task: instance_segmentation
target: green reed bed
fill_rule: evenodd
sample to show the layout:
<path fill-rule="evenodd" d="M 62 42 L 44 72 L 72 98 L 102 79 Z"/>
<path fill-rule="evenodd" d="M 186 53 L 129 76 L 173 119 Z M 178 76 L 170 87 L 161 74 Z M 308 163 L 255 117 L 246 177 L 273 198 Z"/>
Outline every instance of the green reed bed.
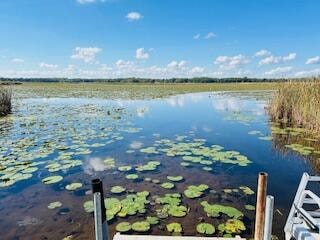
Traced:
<path fill-rule="evenodd" d="M 280 84 L 278 89 L 271 101 L 268 110 L 273 121 L 283 122 L 283 123 L 292 125 L 302 127 L 315 132 L 320 132 L 320 82 L 311 80 L 310 81 L 296 82 L 292 82 L 292 81 Z"/>
<path fill-rule="evenodd" d="M 0 116 L 4 116 L 10 113 L 11 112 L 12 104 L 11 102 L 12 98 L 12 93 L 10 88 L 6 87 L 0 86 Z"/>

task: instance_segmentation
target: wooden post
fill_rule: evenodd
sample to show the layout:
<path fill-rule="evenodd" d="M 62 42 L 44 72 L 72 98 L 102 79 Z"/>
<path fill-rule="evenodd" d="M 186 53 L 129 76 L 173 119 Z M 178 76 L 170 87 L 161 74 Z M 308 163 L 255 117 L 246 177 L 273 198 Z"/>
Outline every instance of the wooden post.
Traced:
<path fill-rule="evenodd" d="M 256 209 L 255 228 L 254 240 L 263 240 L 264 225 L 265 211 L 266 202 L 267 186 L 267 180 L 268 174 L 264 172 L 260 172 L 259 175 L 258 181 L 257 196 Z"/>

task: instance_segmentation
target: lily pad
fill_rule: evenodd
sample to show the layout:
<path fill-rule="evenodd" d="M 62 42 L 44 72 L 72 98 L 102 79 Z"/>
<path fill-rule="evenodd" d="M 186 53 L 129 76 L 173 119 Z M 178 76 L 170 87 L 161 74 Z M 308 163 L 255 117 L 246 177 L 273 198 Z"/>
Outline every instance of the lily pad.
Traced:
<path fill-rule="evenodd" d="M 204 201 L 200 204 L 204 207 L 204 211 L 207 213 L 208 217 L 218 217 L 221 215 L 219 214 L 224 214 L 230 217 L 235 218 L 240 218 L 244 216 L 244 215 L 242 212 L 235 208 L 230 206 L 226 206 L 218 204 L 214 204 L 212 205 L 207 202 L 208 201 Z"/>
<path fill-rule="evenodd" d="M 139 178 L 140 177 L 136 174 L 130 174 L 126 175 L 126 178 L 130 180 L 135 180 Z"/>
<path fill-rule="evenodd" d="M 250 211 L 254 211 L 255 210 L 255 206 L 251 205 L 247 204 L 249 205 L 245 205 L 245 208 Z"/>
<path fill-rule="evenodd" d="M 175 185 L 174 184 L 169 182 L 164 182 L 166 183 L 162 183 L 161 186 L 162 187 L 166 189 L 171 189 L 175 187 Z"/>
<path fill-rule="evenodd" d="M 58 201 L 54 202 L 53 202 L 48 205 L 48 209 L 53 209 L 58 208 L 62 206 L 62 203 Z"/>
<path fill-rule="evenodd" d="M 183 180 L 183 177 L 181 176 L 167 176 L 167 179 L 174 182 L 179 182 Z"/>
<path fill-rule="evenodd" d="M 197 225 L 196 228 L 197 232 L 202 234 L 211 235 L 215 232 L 215 228 L 212 224 L 206 223 L 201 223 Z"/>
<path fill-rule="evenodd" d="M 132 167 L 130 166 L 122 166 L 118 167 L 118 170 L 124 172 L 126 172 L 132 170 Z"/>
<path fill-rule="evenodd" d="M 51 176 L 43 179 L 42 182 L 45 184 L 51 184 L 59 182 L 63 179 L 63 177 L 58 175 L 56 176 Z"/>
<path fill-rule="evenodd" d="M 146 232 L 150 230 L 150 223 L 146 221 L 138 221 L 140 222 L 136 222 L 132 224 L 132 229 L 137 232 Z"/>
<path fill-rule="evenodd" d="M 168 232 L 175 233 L 181 233 L 183 229 L 182 228 L 181 224 L 180 223 L 172 222 L 174 223 L 167 224 L 166 227 Z"/>
<path fill-rule="evenodd" d="M 75 190 L 82 187 L 83 186 L 82 183 L 73 183 L 66 185 L 66 189 L 70 191 Z"/>
<path fill-rule="evenodd" d="M 131 224 L 128 222 L 122 222 L 116 225 L 116 231 L 121 232 L 127 232 L 131 230 Z"/>
<path fill-rule="evenodd" d="M 127 190 L 125 189 L 127 188 L 125 188 L 121 186 L 113 186 L 110 191 L 113 193 L 118 194 L 122 193 Z"/>

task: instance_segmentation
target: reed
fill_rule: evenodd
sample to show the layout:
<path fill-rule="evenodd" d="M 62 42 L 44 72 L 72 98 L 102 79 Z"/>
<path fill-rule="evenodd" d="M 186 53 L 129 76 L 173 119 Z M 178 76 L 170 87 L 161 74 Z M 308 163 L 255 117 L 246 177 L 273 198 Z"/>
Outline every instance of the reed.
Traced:
<path fill-rule="evenodd" d="M 12 104 L 12 90 L 10 88 L 2 86 L 0 86 L 0 117 L 9 114 L 11 112 Z"/>
<path fill-rule="evenodd" d="M 274 96 L 271 100 L 268 109 L 270 115 L 272 120 L 277 122 L 281 122 L 286 124 L 305 128 L 311 131 L 320 133 L 320 82 L 315 80 L 308 81 L 304 81 L 300 82 L 295 81 L 291 81 L 279 84 L 279 87 Z"/>

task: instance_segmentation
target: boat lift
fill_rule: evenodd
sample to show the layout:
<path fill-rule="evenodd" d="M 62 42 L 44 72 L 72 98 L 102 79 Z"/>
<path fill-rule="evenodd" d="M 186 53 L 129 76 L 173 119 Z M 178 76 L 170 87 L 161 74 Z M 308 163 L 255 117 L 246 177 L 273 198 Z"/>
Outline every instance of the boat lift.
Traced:
<path fill-rule="evenodd" d="M 306 173 L 304 173 L 302 177 L 293 203 L 284 228 L 285 236 L 285 240 L 320 240 L 320 199 L 315 193 L 308 189 L 307 188 L 309 182 L 320 182 L 320 176 L 311 176 Z M 256 207 L 255 230 L 254 240 L 271 240 L 272 234 L 272 225 L 274 204 L 274 200 L 273 196 L 267 195 L 267 173 L 260 173 L 258 178 L 257 201 Z M 106 218 L 106 210 L 104 202 L 102 180 L 96 179 L 92 181 L 92 186 L 94 203 L 95 237 L 96 240 L 108 240 L 108 226 Z M 244 239 L 238 236 L 233 238 L 178 236 L 162 236 L 140 235 L 125 235 L 118 233 L 112 239 L 115 240 L 196 240 L 227 240 L 236 239 L 240 240 Z M 313 206 L 312 210 L 306 210 Z"/>

